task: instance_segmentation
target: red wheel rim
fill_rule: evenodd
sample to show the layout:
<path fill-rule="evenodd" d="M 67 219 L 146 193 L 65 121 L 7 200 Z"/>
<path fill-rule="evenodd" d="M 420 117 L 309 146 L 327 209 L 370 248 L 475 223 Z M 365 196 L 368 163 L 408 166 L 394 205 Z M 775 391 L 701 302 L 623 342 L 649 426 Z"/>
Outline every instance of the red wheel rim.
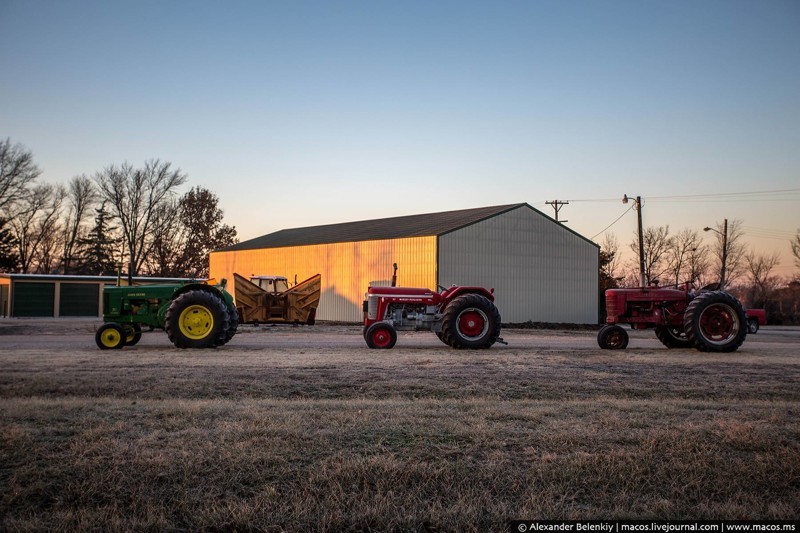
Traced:
<path fill-rule="evenodd" d="M 488 322 L 486 316 L 482 311 L 473 308 L 462 311 L 457 318 L 457 324 L 458 330 L 464 337 L 471 338 L 477 338 L 482 337 L 486 330 Z"/>
<path fill-rule="evenodd" d="M 615 330 L 608 333 L 606 340 L 608 346 L 612 349 L 620 348 L 624 345 L 625 337 L 623 331 Z"/>
<path fill-rule="evenodd" d="M 725 344 L 738 333 L 740 326 L 738 317 L 733 308 L 726 304 L 712 304 L 703 310 L 699 318 L 699 329 L 705 339 L 712 344 Z"/>
<path fill-rule="evenodd" d="M 391 336 L 389 330 L 385 328 L 379 328 L 374 330 L 371 337 L 373 345 L 378 348 L 386 348 L 390 345 L 391 341 Z"/>

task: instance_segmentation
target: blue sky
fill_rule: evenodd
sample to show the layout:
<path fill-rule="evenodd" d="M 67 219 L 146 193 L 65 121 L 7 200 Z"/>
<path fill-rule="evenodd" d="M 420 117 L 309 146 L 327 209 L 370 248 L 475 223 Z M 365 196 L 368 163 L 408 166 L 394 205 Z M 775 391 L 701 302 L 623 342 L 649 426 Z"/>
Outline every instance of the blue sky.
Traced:
<path fill-rule="evenodd" d="M 244 240 L 283 228 L 525 201 L 550 215 L 546 200 L 610 199 L 605 202 L 573 202 L 560 213 L 575 230 L 590 238 L 619 216 L 626 207 L 613 199 L 625 194 L 645 196 L 645 224 L 699 228 L 726 219 L 742 219 L 757 250 L 782 252 L 784 274 L 792 270 L 787 238 L 800 226 L 800 192 L 742 198 L 660 201 L 661 196 L 800 189 L 800 1 L 547 2 L 54 2 L 0 0 L 0 135 L 22 143 L 33 152 L 47 182 L 57 182 L 125 160 L 137 165 L 150 158 L 169 160 L 189 174 L 189 183 L 216 191 L 227 218 Z M 629 241 L 636 223 L 632 213 L 611 228 L 623 242 Z"/>

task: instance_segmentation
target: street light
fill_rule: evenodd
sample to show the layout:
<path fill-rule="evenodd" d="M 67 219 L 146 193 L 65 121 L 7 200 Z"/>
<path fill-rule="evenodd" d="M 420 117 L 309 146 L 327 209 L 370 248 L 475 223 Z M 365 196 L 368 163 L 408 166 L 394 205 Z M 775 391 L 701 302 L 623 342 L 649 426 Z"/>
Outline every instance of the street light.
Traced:
<path fill-rule="evenodd" d="M 634 207 L 636 209 L 638 217 L 638 233 L 639 251 L 640 273 L 640 287 L 645 288 L 646 286 L 644 260 L 643 234 L 642 215 L 642 202 L 640 196 L 636 196 L 634 202 L 635 202 Z M 622 204 L 627 204 L 630 199 L 626 193 L 622 199 Z"/>
<path fill-rule="evenodd" d="M 722 253 L 722 259 L 720 281 L 720 290 L 724 290 L 725 284 L 726 265 L 728 248 L 728 220 L 724 218 L 723 233 L 714 228 L 708 227 L 703 228 L 703 232 L 714 231 L 723 237 Z"/>

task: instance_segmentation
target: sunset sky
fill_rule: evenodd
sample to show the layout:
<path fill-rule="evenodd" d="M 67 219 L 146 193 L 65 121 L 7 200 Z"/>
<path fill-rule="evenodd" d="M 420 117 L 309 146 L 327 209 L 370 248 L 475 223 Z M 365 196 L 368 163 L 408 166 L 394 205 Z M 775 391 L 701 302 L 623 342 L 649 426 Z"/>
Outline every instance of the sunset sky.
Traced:
<path fill-rule="evenodd" d="M 780 275 L 795 272 L 788 242 L 800 226 L 800 1 L 731 1 L 285 2 L 74 2 L 0 0 L 0 138 L 8 137 L 31 150 L 46 182 L 62 182 L 125 161 L 139 166 L 149 157 L 170 161 L 189 175 L 188 185 L 205 186 L 218 194 L 228 224 L 235 225 L 242 241 L 284 228 L 521 202 L 553 215 L 547 200 L 571 200 L 560 214 L 575 231 L 600 242 L 604 230 L 628 208 L 620 202 L 623 194 L 645 197 L 644 224 L 700 229 L 726 219 L 742 219 L 749 243 L 761 252 L 781 252 Z M 610 228 L 624 244 L 634 235 L 635 216 L 631 211 Z"/>

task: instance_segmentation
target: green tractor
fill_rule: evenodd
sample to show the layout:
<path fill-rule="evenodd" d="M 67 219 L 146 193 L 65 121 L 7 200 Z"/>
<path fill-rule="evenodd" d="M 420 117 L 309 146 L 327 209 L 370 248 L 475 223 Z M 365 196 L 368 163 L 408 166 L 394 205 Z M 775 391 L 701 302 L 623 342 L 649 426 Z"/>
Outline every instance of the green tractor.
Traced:
<path fill-rule="evenodd" d="M 126 345 L 135 345 L 141 338 L 143 326 L 165 330 L 170 340 L 177 348 L 212 348 L 226 344 L 236 334 L 238 326 L 238 315 L 231 296 L 225 289 L 226 282 L 224 278 L 218 286 L 195 282 L 175 285 L 125 286 L 106 287 L 103 291 L 104 324 L 97 330 L 95 338 L 97 345 L 102 349 L 119 349 Z"/>

